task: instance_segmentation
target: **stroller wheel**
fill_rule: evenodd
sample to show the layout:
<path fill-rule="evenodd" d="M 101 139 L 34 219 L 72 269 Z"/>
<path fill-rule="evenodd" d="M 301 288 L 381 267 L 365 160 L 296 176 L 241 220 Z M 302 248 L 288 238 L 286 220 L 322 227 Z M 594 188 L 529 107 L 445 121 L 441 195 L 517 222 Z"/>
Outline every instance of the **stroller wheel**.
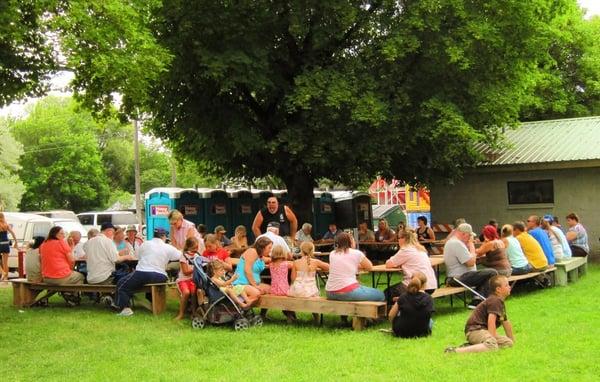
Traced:
<path fill-rule="evenodd" d="M 205 324 L 204 318 L 196 316 L 192 318 L 192 328 L 196 329 L 200 329 L 204 328 Z"/>
<path fill-rule="evenodd" d="M 264 321 L 260 315 L 256 315 L 250 319 L 250 324 L 255 327 L 262 327 Z"/>
<path fill-rule="evenodd" d="M 244 318 L 240 318 L 240 319 L 235 320 L 234 324 L 234 328 L 236 331 L 245 330 L 249 328 L 249 322 L 248 320 Z"/>

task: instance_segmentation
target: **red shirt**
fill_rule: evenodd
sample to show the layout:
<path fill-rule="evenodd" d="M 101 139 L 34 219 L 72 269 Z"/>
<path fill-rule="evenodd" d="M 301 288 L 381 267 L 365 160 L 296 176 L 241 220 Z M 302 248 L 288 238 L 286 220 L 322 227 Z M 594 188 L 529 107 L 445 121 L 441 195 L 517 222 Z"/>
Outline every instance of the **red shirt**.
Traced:
<path fill-rule="evenodd" d="M 230 257 L 229 252 L 223 248 L 218 248 L 217 250 L 213 252 L 209 252 L 208 250 L 205 250 L 202 255 L 202 256 L 206 258 L 210 261 L 217 259 L 224 261 Z"/>
<path fill-rule="evenodd" d="M 67 277 L 71 274 L 73 267 L 73 263 L 69 261 L 67 254 L 71 251 L 71 249 L 65 240 L 59 240 L 53 239 L 44 241 L 40 247 L 41 270 L 43 277 L 52 278 L 54 279 Z"/>

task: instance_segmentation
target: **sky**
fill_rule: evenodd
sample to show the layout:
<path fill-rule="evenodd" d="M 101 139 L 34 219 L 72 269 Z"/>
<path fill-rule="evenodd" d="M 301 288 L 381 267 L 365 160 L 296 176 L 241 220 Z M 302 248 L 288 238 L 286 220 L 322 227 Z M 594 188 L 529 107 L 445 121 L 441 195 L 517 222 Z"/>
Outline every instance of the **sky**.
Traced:
<path fill-rule="evenodd" d="M 60 72 L 51 79 L 51 85 L 52 91 L 48 94 L 55 95 L 69 95 L 72 93 L 68 89 L 68 84 L 73 76 L 71 72 Z M 12 103 L 12 104 L 0 109 L 0 117 L 10 116 L 15 117 L 23 117 L 25 114 L 25 105 L 30 102 L 35 102 L 35 100 L 26 100 L 24 101 L 19 101 Z M 600 0 L 578 0 L 579 5 L 587 10 L 586 19 L 595 15 L 600 15 Z"/>

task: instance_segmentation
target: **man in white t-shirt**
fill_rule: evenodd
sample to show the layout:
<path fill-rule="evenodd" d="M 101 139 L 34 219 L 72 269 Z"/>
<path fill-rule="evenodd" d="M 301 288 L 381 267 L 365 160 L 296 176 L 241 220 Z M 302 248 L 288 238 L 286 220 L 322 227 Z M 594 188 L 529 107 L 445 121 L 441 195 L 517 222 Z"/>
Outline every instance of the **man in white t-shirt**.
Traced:
<path fill-rule="evenodd" d="M 135 257 L 128 255 L 119 256 L 113 239 L 115 231 L 115 227 L 110 223 L 104 223 L 101 227 L 101 233 L 88 241 L 83 245 L 87 260 L 87 280 L 89 284 L 113 284 L 114 280 L 113 274 L 115 270 L 115 264 L 121 262 L 135 260 Z"/>
<path fill-rule="evenodd" d="M 139 247 L 139 261 L 135 271 L 119 280 L 117 284 L 117 296 L 116 305 L 121 311 L 118 315 L 125 316 L 130 316 L 134 314 L 129 305 L 131 298 L 136 291 L 146 284 L 163 283 L 168 279 L 166 270 L 167 264 L 171 261 L 179 261 L 181 256 L 181 252 L 173 246 L 166 243 L 167 238 L 167 234 L 165 230 L 161 228 L 154 229 L 154 238 L 145 242 Z"/>
<path fill-rule="evenodd" d="M 279 236 L 279 228 L 280 226 L 278 222 L 269 222 L 267 226 L 267 232 L 257 237 L 256 240 L 261 237 L 265 237 L 269 238 L 272 242 L 274 247 L 278 245 L 282 247 L 287 255 L 288 259 L 292 258 L 291 250 L 286 241 L 283 237 Z M 269 256 L 271 255 L 269 252 Z"/>

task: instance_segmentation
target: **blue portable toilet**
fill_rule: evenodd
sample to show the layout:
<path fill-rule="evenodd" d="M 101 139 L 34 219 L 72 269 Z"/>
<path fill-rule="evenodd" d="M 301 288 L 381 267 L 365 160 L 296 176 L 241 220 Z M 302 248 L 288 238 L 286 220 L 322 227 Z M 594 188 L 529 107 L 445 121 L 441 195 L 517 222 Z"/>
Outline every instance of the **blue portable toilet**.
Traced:
<path fill-rule="evenodd" d="M 322 191 L 315 190 L 313 200 L 313 228 L 312 235 L 314 239 L 320 239 L 322 236 L 328 229 L 329 224 L 334 223 L 339 224 L 335 219 L 335 204 L 333 196 L 331 193 Z"/>
<path fill-rule="evenodd" d="M 357 228 L 359 223 L 365 221 L 368 225 L 370 229 L 373 229 L 372 218 L 373 220 L 373 215 L 370 195 L 364 192 L 352 191 L 338 191 L 332 193 L 335 203 L 335 218 L 338 228 L 344 229 L 353 228 Z"/>
<path fill-rule="evenodd" d="M 253 242 L 255 238 L 251 228 L 256 214 L 253 208 L 253 194 L 248 190 L 229 190 L 228 193 L 230 203 L 229 214 L 231 224 L 230 231 L 228 234 L 230 237 L 234 235 L 234 231 L 237 226 L 242 225 L 246 227 L 249 243 Z"/>
<path fill-rule="evenodd" d="M 193 222 L 196 226 L 201 223 L 204 223 L 205 218 L 204 213 L 204 203 L 202 199 L 201 201 L 200 195 L 196 189 L 184 189 L 179 192 L 179 198 L 176 200 L 175 207 L 178 210 L 183 214 L 185 219 Z"/>
<path fill-rule="evenodd" d="M 200 192 L 204 207 L 204 223 L 207 228 L 207 232 L 211 233 L 214 232 L 214 228 L 219 225 L 224 226 L 227 231 L 227 235 L 231 236 L 231 224 L 229 216 L 229 210 L 230 204 L 228 195 L 225 190 L 217 189 L 213 189 Z"/>
<path fill-rule="evenodd" d="M 170 226 L 168 219 L 168 215 L 170 211 L 176 208 L 176 204 L 180 196 L 181 188 L 153 188 L 145 194 L 145 206 L 146 228 L 146 233 L 147 239 L 152 239 L 154 230 L 156 228 L 162 228 L 169 232 Z"/>

